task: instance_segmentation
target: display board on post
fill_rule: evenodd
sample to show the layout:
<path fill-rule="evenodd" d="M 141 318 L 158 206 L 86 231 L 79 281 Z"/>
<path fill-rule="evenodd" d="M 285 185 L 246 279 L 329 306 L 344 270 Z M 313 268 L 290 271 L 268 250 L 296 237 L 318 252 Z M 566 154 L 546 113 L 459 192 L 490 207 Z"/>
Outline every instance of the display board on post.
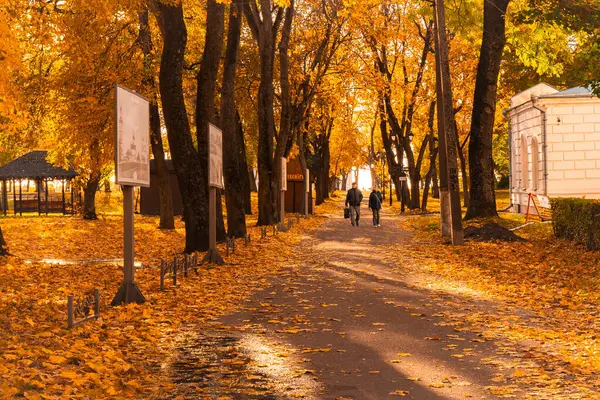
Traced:
<path fill-rule="evenodd" d="M 305 206 L 304 210 L 305 218 L 308 218 L 309 212 L 309 199 L 310 187 L 309 170 L 308 167 L 305 171 L 305 185 L 304 202 L 304 206 Z"/>
<path fill-rule="evenodd" d="M 115 91 L 115 183 L 122 185 L 123 195 L 124 225 L 124 280 L 111 303 L 114 306 L 124 303 L 145 303 L 145 298 L 135 283 L 134 274 L 134 186 L 150 187 L 149 154 L 149 101 L 137 93 L 116 84 Z"/>
<path fill-rule="evenodd" d="M 287 231 L 285 220 L 285 193 L 287 190 L 287 160 L 285 157 L 281 157 L 281 176 L 280 205 L 280 215 L 279 213 L 280 219 L 278 229 L 283 232 Z"/>
<path fill-rule="evenodd" d="M 208 170 L 209 180 L 209 248 L 207 253 L 201 263 L 207 262 L 215 264 L 222 265 L 224 262 L 217 249 L 216 243 L 217 201 L 217 189 L 223 189 L 223 161 L 222 138 L 222 131 L 214 125 L 209 123 L 208 131 L 209 137 L 209 166 Z"/>

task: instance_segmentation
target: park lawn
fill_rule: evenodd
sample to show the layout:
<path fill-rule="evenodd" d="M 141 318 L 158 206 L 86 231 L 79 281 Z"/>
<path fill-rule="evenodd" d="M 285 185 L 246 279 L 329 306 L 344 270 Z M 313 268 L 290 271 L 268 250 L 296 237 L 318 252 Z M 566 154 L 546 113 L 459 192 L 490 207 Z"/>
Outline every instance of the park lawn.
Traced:
<path fill-rule="evenodd" d="M 597 318 L 600 301 L 600 251 L 587 251 L 569 241 L 553 237 L 551 224 L 535 223 L 515 232 L 529 241 L 521 243 L 507 242 L 478 242 L 468 241 L 462 246 L 445 245 L 439 236 L 439 216 L 408 217 L 401 222 L 403 228 L 415 234 L 411 242 L 398 253 L 399 265 L 417 274 L 421 272 L 434 278 L 421 282 L 424 288 L 457 292 L 484 299 L 501 299 L 515 308 L 499 309 L 493 314 L 468 313 L 460 318 L 491 337 L 499 335 L 510 338 L 515 343 L 535 343 L 527 357 L 556 360 L 566 379 L 573 374 L 583 376 L 600 373 L 600 327 Z M 520 226 L 524 221 L 523 216 L 503 213 L 500 218 L 465 222 L 466 226 L 480 226 L 488 222 L 496 222 L 508 227 Z M 517 309 L 531 310 L 537 316 L 528 320 Z M 538 380 L 548 376 L 541 371 L 526 371 Z"/>
<path fill-rule="evenodd" d="M 193 273 L 187 278 L 179 277 L 177 289 L 167 280 L 165 292 L 159 291 L 159 271 L 155 268 L 163 257 L 170 257 L 182 251 L 184 246 L 184 227 L 178 220 L 177 229 L 171 232 L 157 230 L 158 218 L 136 215 L 136 260 L 143 262 L 136 272 L 136 281 L 147 300 L 146 304 L 113 307 L 109 304 L 123 278 L 122 267 L 110 262 L 85 264 L 84 260 L 121 258 L 122 228 L 121 218 L 109 211 L 101 212 L 98 221 L 84 221 L 78 217 L 30 217 L 4 218 L 0 221 L 12 256 L 0 259 L 3 278 L 0 282 L 0 392 L 3 398 L 55 399 L 78 398 L 124 398 L 159 397 L 172 387 L 169 378 L 169 357 L 173 356 L 177 340 L 191 329 L 202 329 L 202 325 L 225 313 L 237 309 L 252 293 L 268 284 L 267 277 L 277 273 L 282 267 L 294 262 L 293 246 L 302 239 L 303 233 L 320 225 L 324 219 L 318 216 L 298 222 L 290 232 L 260 240 L 260 228 L 253 226 L 249 228 L 253 241 L 247 248 L 238 240 L 237 253 L 225 259 L 228 265 L 201 269 L 198 275 Z M 77 326 L 72 330 L 67 330 L 67 295 L 81 296 L 89 292 L 98 287 L 101 292 L 100 318 Z M 61 264 L 46 259 L 80 260 Z M 220 244 L 220 253 L 226 250 Z"/>

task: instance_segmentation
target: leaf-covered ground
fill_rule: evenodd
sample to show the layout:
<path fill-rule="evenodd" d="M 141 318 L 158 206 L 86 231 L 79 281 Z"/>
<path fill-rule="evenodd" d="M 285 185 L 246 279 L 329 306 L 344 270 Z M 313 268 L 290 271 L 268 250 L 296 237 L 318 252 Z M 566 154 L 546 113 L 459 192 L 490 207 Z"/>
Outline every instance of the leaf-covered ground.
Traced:
<path fill-rule="evenodd" d="M 179 277 L 177 289 L 168 280 L 165 292 L 159 292 L 159 272 L 156 268 L 162 257 L 171 257 L 183 250 L 184 232 L 180 221 L 175 231 L 158 231 L 156 218 L 136 216 L 136 261 L 142 261 L 136 272 L 136 280 L 147 300 L 146 304 L 117 307 L 108 307 L 122 279 L 122 268 L 117 263 L 88 261 L 122 258 L 122 221 L 119 216 L 102 213 L 98 221 L 84 221 L 77 217 L 41 217 L 3 218 L 1 224 L 12 255 L 1 260 L 0 303 L 0 397 L 64 399 L 69 398 L 118 398 L 163 397 L 175 384 L 163 370 L 179 336 L 185 334 L 185 328 L 191 321 L 200 325 L 236 308 L 252 293 L 267 284 L 267 278 L 286 265 L 301 232 L 313 229 L 323 221 L 319 216 L 300 221 L 290 232 L 273 237 L 270 230 L 267 239 L 260 241 L 260 228 L 250 227 L 253 242 L 247 247 L 238 239 L 236 254 L 226 258 L 228 265 L 212 268 L 202 268 L 198 274 L 191 273 L 188 278 Z M 95 286 L 101 290 L 101 317 L 67 330 L 67 295 L 80 295 L 90 292 Z"/>
<path fill-rule="evenodd" d="M 0 398 L 215 398 L 248 399 L 323 398 L 360 399 L 378 392 L 377 398 L 465 398 L 593 399 L 598 397 L 600 366 L 597 316 L 599 303 L 600 252 L 586 252 L 569 242 L 553 238 L 550 224 L 533 224 L 515 232 L 529 240 L 525 243 L 469 242 L 460 247 L 451 247 L 438 239 L 438 216 L 384 217 L 382 230 L 371 227 L 365 207 L 361 228 L 352 228 L 342 220 L 339 196 L 319 207 L 319 215 L 295 225 L 291 232 L 260 240 L 260 230 L 252 226 L 253 243 L 247 248 L 239 241 L 236 254 L 227 259 L 229 265 L 204 269 L 180 280 L 176 289 L 168 281 L 165 293 L 158 290 L 158 259 L 179 253 L 183 246 L 183 226 L 172 232 L 158 231 L 156 218 L 136 216 L 136 253 L 141 264 L 135 277 L 148 301 L 142 306 L 108 307 L 122 278 L 122 270 L 116 262 L 85 262 L 121 258 L 121 221 L 108 202 L 98 222 L 58 217 L 3 218 L 0 222 L 13 256 L 2 260 L 0 293 Z M 66 330 L 66 295 L 81 295 L 95 287 L 101 288 L 101 318 Z M 522 217 L 505 214 L 494 221 L 511 228 L 522 224 Z"/>

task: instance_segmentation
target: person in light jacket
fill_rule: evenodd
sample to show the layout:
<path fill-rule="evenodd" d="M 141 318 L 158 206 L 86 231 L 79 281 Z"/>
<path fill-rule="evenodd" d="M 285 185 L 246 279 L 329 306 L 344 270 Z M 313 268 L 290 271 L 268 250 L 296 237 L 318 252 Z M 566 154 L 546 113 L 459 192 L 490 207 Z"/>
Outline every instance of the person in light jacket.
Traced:
<path fill-rule="evenodd" d="M 356 182 L 354 182 L 351 189 L 348 190 L 345 203 L 346 207 L 350 206 L 351 216 L 351 220 L 352 226 L 359 226 L 360 212 L 360 204 L 363 200 L 363 196 L 361 192 L 358 188 Z"/>
<path fill-rule="evenodd" d="M 375 187 L 372 191 L 369 197 L 369 209 L 371 209 L 373 214 L 373 225 L 376 227 L 380 227 L 380 211 L 382 207 L 383 197 L 380 191 Z"/>

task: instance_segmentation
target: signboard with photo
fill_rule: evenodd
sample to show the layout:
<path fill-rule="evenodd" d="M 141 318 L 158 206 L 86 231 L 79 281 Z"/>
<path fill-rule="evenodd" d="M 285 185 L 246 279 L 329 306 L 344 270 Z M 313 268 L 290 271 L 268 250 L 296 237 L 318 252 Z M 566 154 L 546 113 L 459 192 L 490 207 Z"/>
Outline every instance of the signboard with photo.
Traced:
<path fill-rule="evenodd" d="M 209 124 L 209 152 L 210 150 L 209 159 L 209 186 L 224 189 L 223 180 L 223 161 L 222 138 L 222 131 L 214 125 Z"/>
<path fill-rule="evenodd" d="M 287 191 L 287 160 L 285 157 L 281 157 L 281 190 L 283 191 Z"/>
<path fill-rule="evenodd" d="M 149 143 L 149 101 L 132 91 L 121 86 L 117 85 L 115 89 L 115 169 L 116 183 L 121 185 L 150 187 Z"/>

